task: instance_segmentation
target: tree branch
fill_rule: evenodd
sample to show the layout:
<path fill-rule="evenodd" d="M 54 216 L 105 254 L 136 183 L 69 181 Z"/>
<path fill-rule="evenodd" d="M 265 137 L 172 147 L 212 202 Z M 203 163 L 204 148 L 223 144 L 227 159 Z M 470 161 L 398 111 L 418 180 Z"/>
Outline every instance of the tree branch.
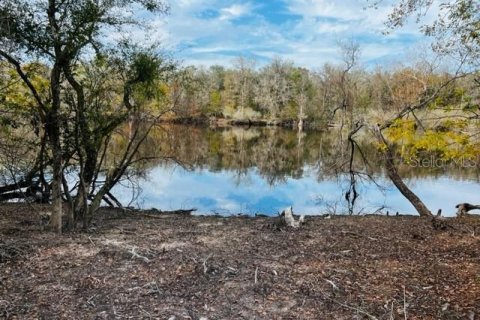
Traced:
<path fill-rule="evenodd" d="M 38 92 L 28 77 L 28 75 L 22 70 L 20 62 L 18 61 L 6 52 L 0 48 L 0 56 L 7 60 L 10 64 L 14 66 L 17 73 L 29 89 L 37 103 L 39 111 L 40 116 L 43 122 L 45 122 L 45 118 L 46 108 Z"/>

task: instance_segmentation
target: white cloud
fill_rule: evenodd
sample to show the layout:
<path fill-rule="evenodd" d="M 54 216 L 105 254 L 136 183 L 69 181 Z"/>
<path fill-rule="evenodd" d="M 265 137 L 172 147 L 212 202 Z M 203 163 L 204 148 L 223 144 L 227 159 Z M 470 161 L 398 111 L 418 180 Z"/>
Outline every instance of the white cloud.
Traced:
<path fill-rule="evenodd" d="M 272 18 L 275 10 L 267 3 L 241 2 L 237 0 L 180 0 L 172 3 L 171 16 L 161 17 L 153 21 L 154 31 L 150 36 L 163 42 L 168 49 L 173 49 L 186 64 L 200 64 L 204 65 L 219 64 L 230 64 L 235 54 L 257 56 L 264 60 L 277 56 L 292 60 L 299 65 L 314 68 L 322 65 L 327 62 L 339 63 L 338 42 L 345 39 L 353 39 L 360 43 L 365 63 L 378 62 L 389 57 L 389 61 L 394 57 L 399 60 L 402 52 L 422 38 L 417 26 L 412 20 L 403 28 L 386 36 L 382 35 L 387 14 L 392 9 L 389 1 L 385 0 L 378 9 L 364 9 L 366 2 L 355 0 L 336 1 L 330 0 L 285 0 L 278 3 L 284 5 L 277 10 L 282 14 L 281 18 Z M 438 8 L 433 8 L 424 19 L 431 22 L 438 13 Z"/>
<path fill-rule="evenodd" d="M 342 189 L 348 181 L 339 180 L 317 180 L 317 171 L 312 167 L 306 167 L 303 179 L 288 179 L 283 183 L 270 186 L 254 169 L 249 170 L 244 180 L 237 184 L 236 174 L 232 171 L 212 172 L 200 169 L 188 172 L 180 168 L 173 170 L 172 168 L 159 166 L 148 172 L 148 180 L 139 179 L 143 191 L 139 199 L 144 208 L 153 208 L 174 210 L 181 208 L 187 209 L 194 207 L 198 209 L 198 213 L 212 213 L 212 210 L 228 214 L 243 212 L 255 213 L 262 209 L 264 213 L 274 214 L 278 206 L 293 205 L 294 211 L 309 214 L 324 213 L 326 201 L 341 203 L 343 198 Z M 447 177 L 437 179 L 424 178 L 418 179 L 409 179 L 408 184 L 425 200 L 427 207 L 440 208 L 449 208 L 452 203 L 458 203 L 464 201 L 474 202 L 480 191 L 480 187 L 476 181 L 467 182 Z M 415 209 L 411 205 L 393 186 L 389 181 L 379 177 L 380 184 L 389 187 L 382 193 L 376 185 L 366 182 L 360 185 L 361 191 L 363 196 L 359 198 L 358 207 L 372 212 L 382 205 L 395 209 L 403 213 L 414 213 Z M 119 200 L 126 202 L 130 200 L 132 190 L 119 185 L 114 188 L 114 193 Z M 318 195 L 323 195 L 324 203 L 317 203 Z"/>
<path fill-rule="evenodd" d="M 221 20 L 231 20 L 243 16 L 247 15 L 251 13 L 252 8 L 250 4 L 235 4 L 225 8 L 222 8 L 220 11 L 221 14 L 219 18 Z"/>
<path fill-rule="evenodd" d="M 327 17 L 336 19 L 347 20 L 358 19 L 362 17 L 361 12 L 357 9 L 361 9 L 359 1 L 351 0 L 338 1 L 324 0 L 291 0 L 287 6 L 291 13 L 307 17 Z"/>

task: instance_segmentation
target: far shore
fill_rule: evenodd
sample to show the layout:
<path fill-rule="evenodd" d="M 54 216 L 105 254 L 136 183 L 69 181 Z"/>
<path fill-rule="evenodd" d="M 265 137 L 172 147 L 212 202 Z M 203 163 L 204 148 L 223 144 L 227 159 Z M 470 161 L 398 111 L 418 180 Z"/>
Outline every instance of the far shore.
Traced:
<path fill-rule="evenodd" d="M 162 123 L 166 123 L 190 125 L 200 125 L 216 127 L 230 127 L 234 126 L 253 127 L 280 127 L 298 130 L 299 126 L 299 122 L 298 119 L 237 119 L 220 117 L 190 116 L 188 117 L 180 117 L 162 118 L 157 122 Z M 302 126 L 302 130 L 325 130 L 336 125 L 333 124 L 316 123 L 315 121 L 304 120 Z"/>

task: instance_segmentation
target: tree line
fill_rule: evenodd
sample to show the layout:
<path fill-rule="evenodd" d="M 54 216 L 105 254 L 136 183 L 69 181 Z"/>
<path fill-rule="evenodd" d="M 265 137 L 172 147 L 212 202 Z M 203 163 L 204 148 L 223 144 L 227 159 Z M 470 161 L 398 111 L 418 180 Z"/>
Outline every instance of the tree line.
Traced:
<path fill-rule="evenodd" d="M 256 62 L 242 57 L 235 59 L 232 67 L 219 66 L 203 67 L 188 66 L 178 71 L 179 82 L 176 88 L 179 101 L 175 109 L 174 117 L 210 117 L 254 120 L 258 119 L 303 122 L 310 123 L 311 128 L 322 129 L 341 123 L 338 118 L 339 110 L 347 109 L 351 115 L 369 113 L 372 117 L 399 111 L 404 104 L 414 102 L 426 87 L 433 90 L 451 77 L 451 73 L 419 59 L 418 63 L 409 66 L 401 65 L 387 69 L 377 68 L 371 71 L 358 64 L 359 47 L 355 45 L 355 59 L 338 64 L 327 64 L 317 70 L 310 70 L 297 66 L 292 62 L 277 57 L 264 67 L 256 68 Z M 460 79 L 451 83 L 437 100 L 431 103 L 430 107 L 439 109 L 448 105 L 458 105 L 469 100 L 473 106 L 478 93 L 471 74 L 465 79 Z"/>

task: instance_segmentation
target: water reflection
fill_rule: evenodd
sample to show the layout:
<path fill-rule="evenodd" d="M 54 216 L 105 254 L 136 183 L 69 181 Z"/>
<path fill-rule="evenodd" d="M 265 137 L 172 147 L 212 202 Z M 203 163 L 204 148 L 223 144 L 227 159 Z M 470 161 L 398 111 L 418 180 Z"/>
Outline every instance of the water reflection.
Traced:
<path fill-rule="evenodd" d="M 344 194 L 349 181 L 337 170 L 342 160 L 343 146 L 337 142 L 335 133 L 321 133 L 317 132 L 303 133 L 276 128 L 240 128 L 216 129 L 182 126 L 162 126 L 156 128 L 145 147 L 141 151 L 142 156 L 167 156 L 187 165 L 190 171 L 172 163 L 159 160 L 151 161 L 144 167 L 145 175 L 138 181 L 142 191 L 135 204 L 144 208 L 154 207 L 162 209 L 197 208 L 199 213 L 214 214 L 258 213 L 273 214 L 292 204 L 295 211 L 310 214 L 321 214 L 334 211 L 341 213 L 347 212 Z M 480 190 L 477 172 L 456 168 L 431 171 L 425 168 L 401 167 L 402 176 L 409 177 L 408 182 L 432 211 L 442 207 L 445 214 L 454 214 L 454 204 L 461 202 L 477 203 Z M 363 181 L 360 186 L 360 197 L 356 209 L 356 213 L 371 213 L 381 208 L 383 213 L 389 212 L 415 213 L 414 209 L 383 176 L 381 165 L 372 167 L 378 182 L 384 187 L 380 189 L 371 182 Z M 374 164 L 382 162 L 376 158 L 375 146 L 366 143 L 363 147 Z M 128 199 L 128 190 L 119 186 L 114 192 L 121 198 Z"/>

